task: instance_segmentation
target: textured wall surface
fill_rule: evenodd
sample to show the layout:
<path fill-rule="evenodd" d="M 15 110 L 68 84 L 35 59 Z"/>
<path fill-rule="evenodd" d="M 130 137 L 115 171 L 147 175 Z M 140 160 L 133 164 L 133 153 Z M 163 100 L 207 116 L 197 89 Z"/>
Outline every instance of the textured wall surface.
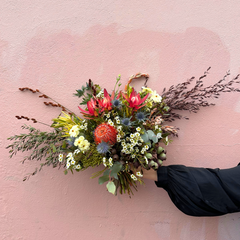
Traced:
<path fill-rule="evenodd" d="M 180 239 L 222 240 L 239 239 L 240 213 L 210 218 L 197 218 L 186 216 L 175 207 L 164 190 L 156 188 L 154 182 L 146 180 L 146 185 L 140 187 L 132 199 L 124 195 L 115 197 L 105 191 L 105 186 L 99 186 L 97 179 L 89 180 L 95 169 L 89 169 L 84 172 L 65 176 L 62 170 L 47 168 L 25 182 L 21 181 L 25 175 L 35 170 L 39 163 L 31 162 L 20 163 L 25 154 L 19 154 L 9 160 L 8 151 L 4 148 L 9 144 L 7 137 L 21 132 L 21 125 L 27 122 L 17 120 L 14 115 L 22 115 L 32 117 L 49 124 L 52 118 L 59 114 L 59 109 L 50 108 L 42 104 L 43 101 L 30 92 L 25 93 L 18 91 L 19 87 L 37 88 L 77 113 L 78 99 L 71 95 L 90 78 L 110 90 L 114 87 L 116 75 L 121 74 L 123 84 L 127 82 L 128 77 L 138 72 L 150 73 L 149 86 L 161 92 L 163 88 L 179 83 L 193 76 L 199 77 L 211 65 L 210 75 L 205 80 L 206 84 L 211 84 L 223 77 L 228 69 L 234 75 L 238 74 L 240 65 L 240 2 L 236 0 L 229 1 L 217 0 L 178 0 L 129 1 L 125 0 L 50 0 L 1 0 L 0 15 L 0 97 L 1 114 L 0 123 L 1 130 L 0 139 L 0 240 L 66 240 L 84 239 L 89 240 L 136 239 L 140 240 L 153 239 L 175 240 Z M 184 164 L 188 166 L 219 168 L 226 168 L 238 165 L 240 152 L 239 147 L 240 97 L 239 93 L 229 93 L 214 101 L 216 106 L 202 109 L 198 114 L 191 114 L 189 121 L 183 120 L 174 122 L 176 126 L 180 127 L 179 138 L 167 147 L 168 159 L 165 164 Z M 42 130 L 49 129 L 40 125 L 34 125 Z M 136 87 L 140 88 L 141 83 L 137 83 Z"/>

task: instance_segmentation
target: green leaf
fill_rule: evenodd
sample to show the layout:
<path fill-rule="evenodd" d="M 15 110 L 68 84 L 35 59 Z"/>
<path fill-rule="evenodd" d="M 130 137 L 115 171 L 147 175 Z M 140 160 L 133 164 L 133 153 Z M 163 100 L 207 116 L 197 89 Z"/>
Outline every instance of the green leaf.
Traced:
<path fill-rule="evenodd" d="M 112 173 L 112 171 L 110 175 L 116 179 L 118 180 L 118 174 L 116 173 Z"/>
<path fill-rule="evenodd" d="M 149 141 L 145 143 L 149 146 L 150 149 L 151 147 L 151 142 Z"/>
<path fill-rule="evenodd" d="M 158 139 L 162 138 L 162 134 L 160 133 L 159 132 L 156 136 L 158 137 L 156 138 L 160 138 Z"/>
<path fill-rule="evenodd" d="M 65 176 L 68 172 L 66 169 L 64 172 Z"/>
<path fill-rule="evenodd" d="M 158 142 L 158 139 L 155 135 L 153 138 L 152 136 L 152 140 L 155 144 L 156 143 Z"/>
<path fill-rule="evenodd" d="M 109 180 L 109 176 L 107 175 L 105 175 L 101 177 L 98 179 L 98 182 L 100 185 Z"/>
<path fill-rule="evenodd" d="M 51 144 L 51 146 L 54 154 L 56 152 L 56 148 L 54 144 Z"/>
<path fill-rule="evenodd" d="M 108 176 L 110 171 L 110 169 L 107 169 L 103 174 L 103 176 Z"/>
<path fill-rule="evenodd" d="M 111 171 L 110 176 L 113 176 L 113 174 L 117 174 L 122 168 L 122 164 L 119 162 L 115 162 L 111 168 L 110 169 Z"/>
<path fill-rule="evenodd" d="M 147 133 L 149 138 L 152 140 L 152 139 L 155 135 L 153 131 L 152 130 L 148 130 Z"/>
<path fill-rule="evenodd" d="M 110 176 L 113 177 L 118 180 L 118 172 L 121 171 L 122 167 L 122 164 L 118 162 L 115 162 L 111 168 L 110 169 L 111 171 Z"/>
<path fill-rule="evenodd" d="M 167 106 L 166 105 L 163 109 L 164 111 L 168 111 L 170 108 Z"/>
<path fill-rule="evenodd" d="M 106 186 L 107 188 L 110 193 L 115 194 L 116 188 L 115 184 L 113 183 L 115 182 L 108 182 L 108 184 Z"/>
<path fill-rule="evenodd" d="M 67 147 L 66 142 L 67 141 L 63 141 L 62 148 L 65 149 Z"/>
<path fill-rule="evenodd" d="M 148 142 L 149 138 L 147 133 L 146 132 L 142 135 L 141 136 L 141 137 L 145 143 Z"/>

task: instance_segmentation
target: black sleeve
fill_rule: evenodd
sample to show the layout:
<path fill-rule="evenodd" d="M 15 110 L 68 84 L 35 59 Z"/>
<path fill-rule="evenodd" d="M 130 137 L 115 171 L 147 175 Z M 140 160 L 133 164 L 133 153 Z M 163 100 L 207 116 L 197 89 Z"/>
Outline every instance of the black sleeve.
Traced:
<path fill-rule="evenodd" d="M 195 216 L 217 216 L 240 211 L 240 166 L 228 169 L 218 169 L 200 168 L 188 167 L 181 165 L 171 165 L 169 166 L 163 166 L 157 169 L 158 179 L 156 185 L 165 189 L 168 193 L 172 201 L 179 210 L 188 215 Z"/>

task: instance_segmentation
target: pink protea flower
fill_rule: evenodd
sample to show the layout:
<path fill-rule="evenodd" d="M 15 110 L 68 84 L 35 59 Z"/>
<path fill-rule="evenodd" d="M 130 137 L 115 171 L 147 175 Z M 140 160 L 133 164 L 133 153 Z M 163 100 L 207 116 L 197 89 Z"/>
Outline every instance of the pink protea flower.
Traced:
<path fill-rule="evenodd" d="M 78 107 L 82 113 L 94 116 L 98 116 L 98 114 L 96 110 L 97 108 L 97 104 L 96 100 L 92 99 L 91 100 L 87 102 L 87 105 L 88 111 L 81 109 L 83 108 Z"/>
<path fill-rule="evenodd" d="M 104 89 L 104 98 L 99 100 L 99 104 L 101 109 L 102 107 L 101 111 L 108 110 L 109 112 L 112 108 L 112 101 L 114 97 L 114 91 L 111 97 L 109 95 L 106 89 Z"/>
<path fill-rule="evenodd" d="M 129 107 L 135 110 L 137 110 L 146 105 L 148 103 L 144 103 L 144 102 L 147 98 L 150 95 L 148 94 L 144 97 L 141 99 L 141 97 L 139 93 L 137 95 L 137 92 L 133 89 L 135 88 L 133 88 L 131 93 L 129 97 L 126 94 L 122 93 L 122 95 L 126 100 L 129 104 Z"/>

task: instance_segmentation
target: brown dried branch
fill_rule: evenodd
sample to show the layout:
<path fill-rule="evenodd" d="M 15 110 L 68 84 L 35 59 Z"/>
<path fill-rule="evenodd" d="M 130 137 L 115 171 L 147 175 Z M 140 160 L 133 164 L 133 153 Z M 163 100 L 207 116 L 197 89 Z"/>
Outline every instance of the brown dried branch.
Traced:
<path fill-rule="evenodd" d="M 231 80 L 227 80 L 227 78 L 230 74 L 228 71 L 223 78 L 213 85 L 205 87 L 203 85 L 203 80 L 207 75 L 210 69 L 209 67 L 205 73 L 197 80 L 193 88 L 188 91 L 189 84 L 191 84 L 195 78 L 193 77 L 184 82 L 179 84 L 175 86 L 171 86 L 168 91 L 164 90 L 162 96 L 165 102 L 169 108 L 168 115 L 164 116 L 164 121 L 173 121 L 176 119 L 180 119 L 184 117 L 180 114 L 173 111 L 178 110 L 187 110 L 191 112 L 195 113 L 199 111 L 201 107 L 205 107 L 215 105 L 214 103 L 210 103 L 209 100 L 211 98 L 218 98 L 221 93 L 228 92 L 240 92 L 239 87 L 235 87 L 235 85 L 240 83 L 239 79 L 239 75 L 237 75 Z"/>
<path fill-rule="evenodd" d="M 27 120 L 28 122 L 30 120 L 34 123 L 39 123 L 47 126 L 51 126 L 47 124 L 42 122 L 37 121 L 35 118 L 31 118 L 24 116 L 15 116 L 18 120 L 23 119 Z"/>
<path fill-rule="evenodd" d="M 178 137 L 178 133 L 177 130 L 179 130 L 172 126 L 162 126 L 162 128 L 161 128 L 164 134 L 166 132 L 174 136 Z"/>
<path fill-rule="evenodd" d="M 61 111 L 68 111 L 69 114 L 74 114 L 73 112 L 62 105 L 50 97 L 38 90 L 39 89 L 34 90 L 30 88 L 26 87 L 24 88 L 19 88 L 20 91 L 31 91 L 33 93 L 38 93 L 42 95 L 39 95 L 39 98 L 44 98 L 52 100 L 54 102 L 47 102 L 45 101 L 44 103 L 46 106 L 59 107 L 63 110 Z"/>
<path fill-rule="evenodd" d="M 25 116 L 15 116 L 16 118 L 20 120 L 21 119 L 26 119 L 27 121 L 31 120 L 34 122 L 32 123 L 37 123 L 37 120 L 33 118 L 29 118 Z"/>

